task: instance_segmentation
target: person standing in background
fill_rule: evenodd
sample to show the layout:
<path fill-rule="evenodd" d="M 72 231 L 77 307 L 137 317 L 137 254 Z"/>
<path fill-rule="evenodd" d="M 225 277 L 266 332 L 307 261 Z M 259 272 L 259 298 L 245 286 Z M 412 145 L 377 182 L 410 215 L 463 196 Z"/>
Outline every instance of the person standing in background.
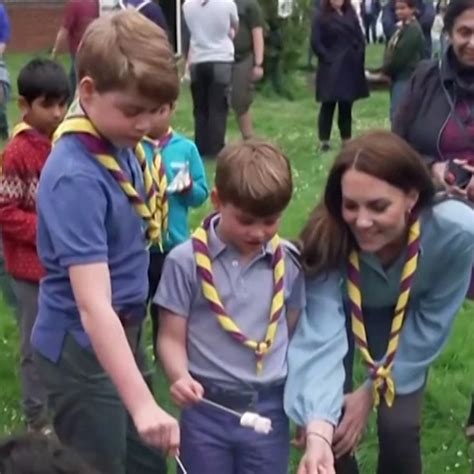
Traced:
<path fill-rule="evenodd" d="M 190 32 L 190 53 L 188 59 L 190 67 L 191 85 L 195 127 L 195 142 L 202 157 L 215 157 L 224 146 L 229 104 L 229 97 L 234 59 L 234 48 L 233 39 L 238 29 L 239 23 L 237 7 L 233 0 L 186 0 L 183 6 L 184 17 Z"/>
<path fill-rule="evenodd" d="M 235 55 L 235 60 L 232 77 L 232 87 L 231 104 L 237 118 L 243 140 L 249 138 L 254 134 L 250 109 L 253 99 L 254 83 L 263 77 L 264 47 L 264 36 L 263 29 L 264 23 L 262 10 L 257 0 L 236 0 L 239 19 L 239 28 L 234 39 Z"/>
<path fill-rule="evenodd" d="M 355 9 L 351 4 L 350 0 L 323 0 L 320 9 L 314 17 L 312 27 L 311 38 L 313 50 L 318 59 L 318 67 L 316 77 L 316 99 L 321 105 L 318 121 L 319 138 L 322 152 L 330 150 L 330 138 L 335 108 L 338 104 L 338 123 L 341 138 L 343 142 L 351 138 L 352 132 L 352 106 L 354 101 L 369 95 L 368 87 L 364 72 L 365 50 L 365 43 L 361 27 Z"/>
<path fill-rule="evenodd" d="M 168 27 L 167 22 L 161 7 L 158 3 L 151 0 L 119 0 L 120 6 L 122 9 L 129 8 L 133 8 L 139 12 L 151 21 L 166 31 L 168 31 Z"/>
<path fill-rule="evenodd" d="M 8 71 L 5 63 L 3 59 L 3 55 L 6 48 L 6 45 L 10 38 L 10 21 L 5 7 L 2 2 L 0 5 L 0 79 L 1 87 L 0 92 L 1 96 L 0 101 L 0 140 L 4 140 L 8 139 L 9 133 L 7 115 L 6 111 L 10 81 Z M 14 308 L 17 306 L 15 296 L 12 288 L 11 279 L 5 270 L 3 247 L 3 243 L 0 238 L 0 292 L 4 300 L 9 306 Z"/>
<path fill-rule="evenodd" d="M 416 0 L 416 16 L 425 37 L 424 59 L 431 57 L 431 51 L 432 47 L 431 38 L 431 31 L 434 21 L 436 13 L 432 0 Z M 397 25 L 398 21 L 395 8 L 396 0 L 389 0 L 382 10 L 382 21 L 384 33 L 387 41 L 388 42 L 397 30 Z"/>
<path fill-rule="evenodd" d="M 56 59 L 59 53 L 65 50 L 65 45 L 67 44 L 71 59 L 70 80 L 72 94 L 70 99 L 72 100 L 76 86 L 76 79 L 75 56 L 81 40 L 85 31 L 91 22 L 100 15 L 101 7 L 99 0 L 81 0 L 80 2 L 75 0 L 68 0 L 65 10 L 63 23 L 57 34 L 54 46 L 52 50 L 52 58 Z"/>
<path fill-rule="evenodd" d="M 379 15 L 381 9 L 380 0 L 361 0 L 360 5 L 360 14 L 363 22 L 365 33 L 366 41 L 368 45 L 371 41 L 369 40 L 372 39 L 372 43 L 377 43 L 377 36 L 376 29 L 377 19 Z"/>

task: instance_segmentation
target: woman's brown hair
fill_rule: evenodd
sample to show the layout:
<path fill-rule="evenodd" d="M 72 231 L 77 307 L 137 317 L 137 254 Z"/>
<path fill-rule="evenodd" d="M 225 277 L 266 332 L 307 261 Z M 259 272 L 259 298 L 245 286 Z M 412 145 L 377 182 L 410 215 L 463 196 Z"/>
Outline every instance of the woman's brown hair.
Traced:
<path fill-rule="evenodd" d="M 332 270 L 338 267 L 346 261 L 350 251 L 356 244 L 354 239 L 342 216 L 342 178 L 346 171 L 354 169 L 382 180 L 400 189 L 406 193 L 412 190 L 418 191 L 419 198 L 413 212 L 418 213 L 422 208 L 431 204 L 435 192 L 430 173 L 421 156 L 405 141 L 393 133 L 386 131 L 370 131 L 348 142 L 340 152 L 329 172 L 322 200 L 312 212 L 300 236 L 301 255 L 304 268 L 309 275 Z"/>

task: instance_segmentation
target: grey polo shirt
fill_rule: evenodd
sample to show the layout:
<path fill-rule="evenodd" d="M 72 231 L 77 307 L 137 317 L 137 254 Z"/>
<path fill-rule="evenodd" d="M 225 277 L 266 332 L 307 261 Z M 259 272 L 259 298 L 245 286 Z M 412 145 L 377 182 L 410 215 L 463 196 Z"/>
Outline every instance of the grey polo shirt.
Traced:
<path fill-rule="evenodd" d="M 154 299 L 156 304 L 188 320 L 187 351 L 190 371 L 198 376 L 211 379 L 226 388 L 240 388 L 244 385 L 266 385 L 284 380 L 287 374 L 286 356 L 289 341 L 285 309 L 280 319 L 274 344 L 264 359 L 263 371 L 257 375 L 255 352 L 236 341 L 222 329 L 208 302 L 203 296 L 200 279 L 197 274 L 192 244 L 190 240 L 173 249 L 166 259 L 160 284 Z M 267 330 L 273 293 L 272 248 L 269 243 L 250 263 L 241 264 L 238 251 L 220 240 L 213 229 L 218 219 L 214 219 L 209 232 L 209 248 L 216 287 L 225 308 L 244 334 L 255 340 L 263 340 Z M 289 243 L 284 242 L 285 265 L 284 290 L 286 309 L 302 309 L 305 304 L 304 277 Z"/>

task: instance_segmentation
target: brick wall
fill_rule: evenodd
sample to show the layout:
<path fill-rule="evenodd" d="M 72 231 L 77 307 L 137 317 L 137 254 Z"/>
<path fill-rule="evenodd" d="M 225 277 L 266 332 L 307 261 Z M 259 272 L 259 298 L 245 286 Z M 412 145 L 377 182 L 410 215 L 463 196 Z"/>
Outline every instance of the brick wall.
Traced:
<path fill-rule="evenodd" d="M 63 16 L 63 1 L 40 2 L 36 1 L 23 1 L 21 2 L 6 2 L 6 6 L 11 20 L 12 36 L 11 41 L 8 47 L 8 51 L 21 52 L 36 52 L 48 50 L 52 48 L 57 31 L 61 24 Z"/>

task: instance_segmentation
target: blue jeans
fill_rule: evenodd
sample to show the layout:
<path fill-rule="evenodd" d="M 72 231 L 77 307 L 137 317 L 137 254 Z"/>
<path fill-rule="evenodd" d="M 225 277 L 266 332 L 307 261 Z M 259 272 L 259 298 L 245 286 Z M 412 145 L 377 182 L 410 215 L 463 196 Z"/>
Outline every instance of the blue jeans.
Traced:
<path fill-rule="evenodd" d="M 239 418 L 214 407 L 202 404 L 183 410 L 181 418 L 181 458 L 188 474 L 287 474 L 289 461 L 289 422 L 283 410 L 282 387 L 275 389 L 275 393 L 267 396 L 257 402 L 252 410 L 271 419 L 273 429 L 269 435 L 255 433 L 251 428 L 241 427 Z"/>
<path fill-rule="evenodd" d="M 409 82 L 409 79 L 402 79 L 400 80 L 394 80 L 391 85 L 390 96 L 390 118 L 391 122 L 393 122 L 395 115 L 400 104 L 405 94 L 405 92 Z"/>

